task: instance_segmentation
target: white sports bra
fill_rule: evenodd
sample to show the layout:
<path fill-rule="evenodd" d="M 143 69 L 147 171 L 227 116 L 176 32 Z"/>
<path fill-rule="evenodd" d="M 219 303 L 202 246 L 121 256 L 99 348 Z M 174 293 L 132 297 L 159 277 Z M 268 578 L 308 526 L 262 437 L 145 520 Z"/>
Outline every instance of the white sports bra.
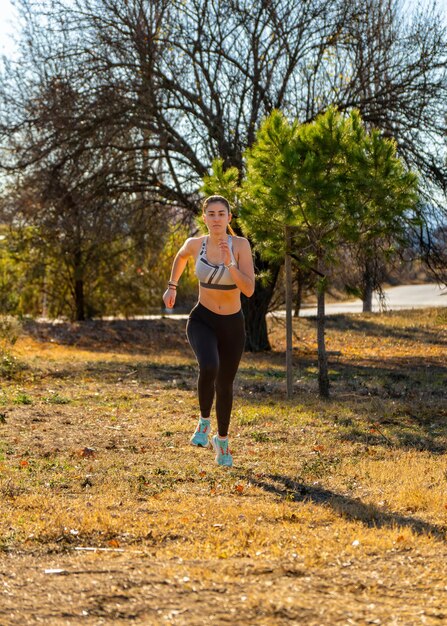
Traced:
<path fill-rule="evenodd" d="M 208 236 L 205 236 L 203 240 L 195 266 L 195 273 L 202 287 L 213 289 L 227 290 L 236 289 L 237 287 L 234 283 L 229 271 L 222 263 L 218 265 L 213 264 L 208 261 L 206 255 Z M 228 235 L 229 246 L 232 260 L 235 262 L 233 254 L 233 245 L 232 236 Z"/>

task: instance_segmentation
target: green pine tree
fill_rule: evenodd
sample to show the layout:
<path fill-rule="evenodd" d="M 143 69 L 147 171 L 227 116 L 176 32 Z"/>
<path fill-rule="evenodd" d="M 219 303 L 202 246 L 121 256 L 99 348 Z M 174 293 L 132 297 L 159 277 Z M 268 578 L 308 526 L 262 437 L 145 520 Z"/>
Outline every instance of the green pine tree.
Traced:
<path fill-rule="evenodd" d="M 415 176 L 407 171 L 396 155 L 394 142 L 381 137 L 377 131 L 367 132 L 357 111 L 344 116 L 334 108 L 329 108 L 325 114 L 320 116 L 312 123 L 300 125 L 295 121 L 291 123 L 278 111 L 274 111 L 260 127 L 255 144 L 246 154 L 247 170 L 241 193 L 243 200 L 240 213 L 240 222 L 256 243 L 260 252 L 268 258 L 287 258 L 287 254 L 292 255 L 304 270 L 312 269 L 317 274 L 317 321 L 319 384 L 320 396 L 329 396 L 329 384 L 327 358 L 325 346 L 325 295 L 333 266 L 337 263 L 339 250 L 342 245 L 358 243 L 370 244 L 389 233 L 395 236 L 405 230 L 406 216 L 416 202 L 417 181 Z M 289 340 L 286 348 L 291 351 Z"/>

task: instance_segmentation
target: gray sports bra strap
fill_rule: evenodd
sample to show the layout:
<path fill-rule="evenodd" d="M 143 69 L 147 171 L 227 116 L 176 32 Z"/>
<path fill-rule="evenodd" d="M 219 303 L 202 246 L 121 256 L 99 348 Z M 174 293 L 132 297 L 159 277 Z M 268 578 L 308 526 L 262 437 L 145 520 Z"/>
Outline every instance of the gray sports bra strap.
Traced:
<path fill-rule="evenodd" d="M 205 236 L 202 242 L 198 257 L 199 258 L 204 257 L 206 258 L 207 243 L 209 236 Z M 230 251 L 231 253 L 232 259 L 234 262 L 233 249 L 233 237 L 230 235 L 228 235 L 228 239 Z"/>

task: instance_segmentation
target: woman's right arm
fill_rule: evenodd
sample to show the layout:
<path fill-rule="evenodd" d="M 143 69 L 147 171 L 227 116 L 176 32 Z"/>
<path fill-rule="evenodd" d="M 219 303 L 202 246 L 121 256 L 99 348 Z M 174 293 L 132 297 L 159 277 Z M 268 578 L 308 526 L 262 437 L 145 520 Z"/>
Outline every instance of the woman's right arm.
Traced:
<path fill-rule="evenodd" d="M 188 238 L 178 252 L 174 260 L 171 271 L 171 276 L 168 284 L 168 288 L 163 295 L 163 301 L 167 309 L 171 309 L 174 307 L 176 298 L 176 288 L 190 256 L 194 256 L 194 252 L 195 244 L 194 246 L 195 239 Z"/>

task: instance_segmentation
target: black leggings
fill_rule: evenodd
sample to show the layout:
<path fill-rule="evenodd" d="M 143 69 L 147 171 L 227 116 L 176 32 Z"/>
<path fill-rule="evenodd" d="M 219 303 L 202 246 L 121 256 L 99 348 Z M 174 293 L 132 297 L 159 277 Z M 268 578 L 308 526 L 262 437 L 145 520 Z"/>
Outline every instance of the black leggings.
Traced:
<path fill-rule="evenodd" d="M 198 393 L 201 417 L 209 418 L 215 394 L 216 396 L 216 412 L 219 436 L 227 436 L 233 401 L 233 383 L 245 345 L 245 336 L 244 317 L 242 311 L 234 314 L 224 315 L 216 314 L 199 303 L 191 311 L 186 328 L 187 337 L 199 363 Z"/>

